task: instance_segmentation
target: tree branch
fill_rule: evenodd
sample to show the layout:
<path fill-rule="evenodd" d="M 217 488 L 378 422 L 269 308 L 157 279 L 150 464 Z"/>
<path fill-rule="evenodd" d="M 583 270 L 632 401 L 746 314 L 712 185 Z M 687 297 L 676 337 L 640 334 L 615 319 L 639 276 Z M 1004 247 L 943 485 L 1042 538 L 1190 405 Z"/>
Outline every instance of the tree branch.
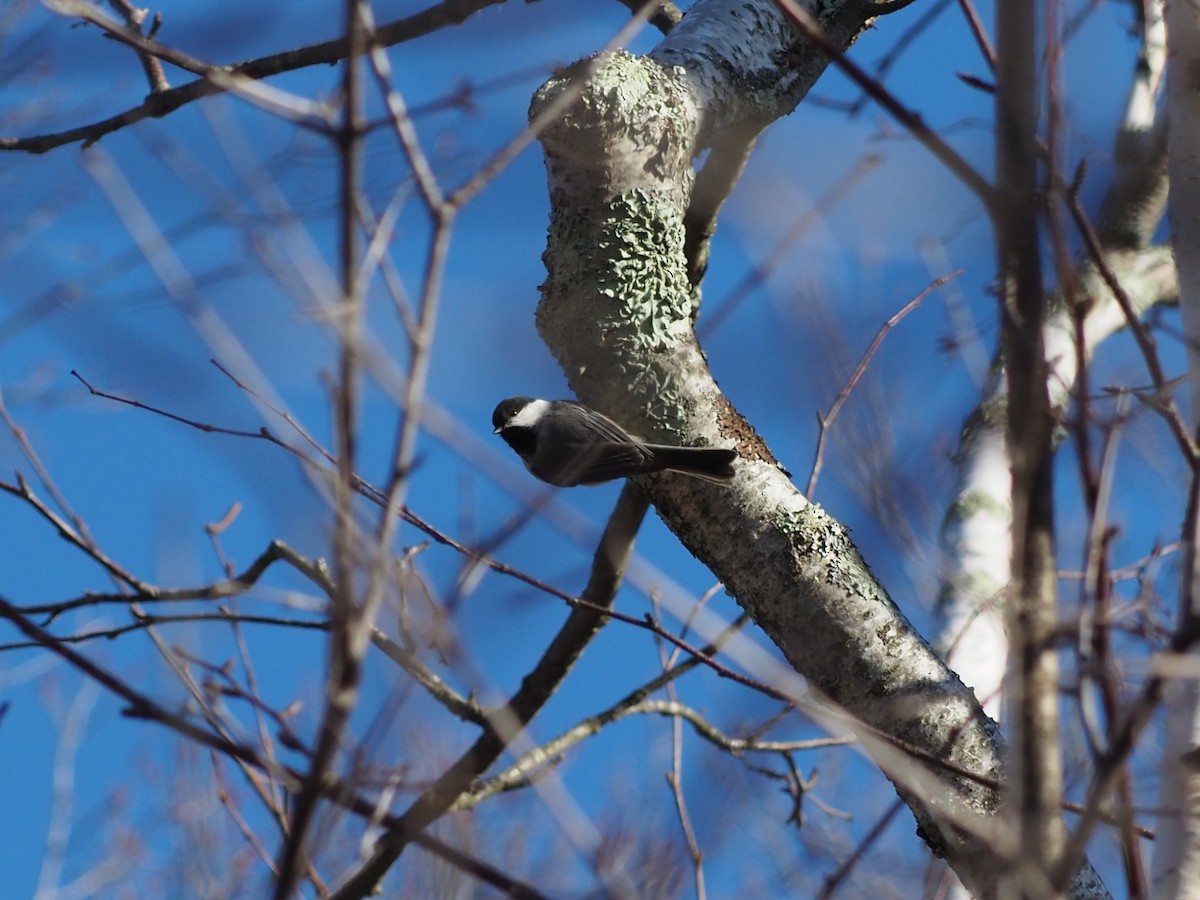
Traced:
<path fill-rule="evenodd" d="M 226 89 L 207 77 L 178 87 L 150 94 L 143 103 L 114 116 L 88 124 L 59 132 L 28 137 L 0 137 L 0 150 L 16 151 L 40 154 L 67 144 L 80 143 L 86 148 L 107 135 L 148 118 L 161 118 L 198 99 L 220 93 Z M 348 47 L 345 37 L 231 65 L 206 67 L 201 70 L 258 80 L 297 69 L 336 63 L 346 58 Z M 418 13 L 380 25 L 373 38 L 382 46 L 392 46 L 418 38 L 444 27 L 459 24 L 482 9 L 506 0 L 445 0 Z M 203 62 L 176 53 L 152 40 L 133 33 L 122 32 L 123 42 L 151 56 L 185 63 L 193 68 L 207 66 Z"/>

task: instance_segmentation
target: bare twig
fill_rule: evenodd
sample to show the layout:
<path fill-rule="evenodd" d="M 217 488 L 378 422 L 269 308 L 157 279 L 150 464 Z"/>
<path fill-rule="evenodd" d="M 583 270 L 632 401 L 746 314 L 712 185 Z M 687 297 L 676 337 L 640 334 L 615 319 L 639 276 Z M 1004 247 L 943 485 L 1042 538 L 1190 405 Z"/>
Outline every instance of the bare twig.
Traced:
<path fill-rule="evenodd" d="M 1081 178 L 1077 175 L 1075 186 L 1067 195 L 1069 209 L 1082 237 L 1089 256 L 1126 317 L 1127 323 L 1142 354 L 1155 389 L 1155 395 L 1149 399 L 1150 405 L 1163 417 L 1187 463 L 1193 468 L 1200 466 L 1200 451 L 1171 395 L 1174 384 L 1167 377 L 1157 354 L 1156 342 L 1140 319 L 1133 302 L 1108 264 L 1098 237 L 1079 201 L 1078 190 Z"/>
<path fill-rule="evenodd" d="M 996 57 L 994 48 L 976 9 L 972 0 L 958 0 L 961 10 L 979 49 L 990 69 L 994 72 L 996 67 Z"/>
<path fill-rule="evenodd" d="M 210 757 L 214 779 L 216 786 L 215 792 L 218 801 L 233 821 L 239 832 L 258 858 L 272 875 L 277 875 L 274 860 L 269 851 L 235 805 L 232 795 L 225 783 L 223 767 L 219 764 L 220 758 L 214 750 Z"/>
<path fill-rule="evenodd" d="M 811 499 L 823 464 L 824 450 L 829 428 L 833 425 L 839 412 L 862 376 L 871 360 L 890 330 L 921 303 L 931 292 L 961 274 L 963 270 L 957 270 L 934 281 L 885 322 L 880 328 L 855 369 L 826 414 L 818 413 L 819 436 L 814 455 L 814 460 L 805 494 Z"/>
<path fill-rule="evenodd" d="M 212 66 L 181 51 L 159 44 L 151 38 L 142 35 L 138 28 L 137 16 L 132 13 L 133 7 L 124 3 L 118 4 L 131 11 L 127 16 L 127 24 L 118 23 L 101 13 L 98 7 L 83 0 L 45 0 L 45 5 L 58 14 L 83 20 L 101 28 L 106 35 L 137 50 L 140 56 L 149 60 L 161 59 L 193 74 L 204 75 Z M 159 66 L 157 77 L 147 69 L 153 96 L 162 92 L 168 86 Z M 144 11 L 140 11 L 141 16 L 144 20 Z"/>
<path fill-rule="evenodd" d="M 491 796 L 528 783 L 541 770 L 575 746 L 599 733 L 607 725 L 633 715 L 661 715 L 688 722 L 698 736 L 724 751 L 738 756 L 760 752 L 787 757 L 790 753 L 855 744 L 852 738 L 833 737 L 796 741 L 763 741 L 752 738 L 732 738 L 722 732 L 697 711 L 677 701 L 663 700 L 635 699 L 640 689 L 600 713 L 583 719 L 565 731 L 522 756 L 512 765 L 478 785 L 454 805 L 456 809 L 472 808 Z M 752 770 L 763 772 L 757 766 L 749 765 Z"/>
<path fill-rule="evenodd" d="M 875 842 L 883 833 L 896 815 L 903 808 L 903 802 L 898 798 L 876 822 L 838 869 L 826 878 L 821 892 L 818 896 L 822 900 L 832 897 Z"/>
<path fill-rule="evenodd" d="M 61 537 L 101 565 L 113 578 L 140 593 L 149 593 L 149 587 L 110 558 L 92 541 L 83 535 L 52 510 L 32 491 L 22 475 L 17 472 L 17 484 L 0 481 L 0 490 L 19 498 L 36 510 L 40 515 L 53 525 Z"/>
<path fill-rule="evenodd" d="M 704 854 L 697 839 L 688 810 L 683 790 L 682 757 L 682 720 L 677 716 L 672 723 L 672 768 L 666 775 L 666 780 L 671 790 L 681 829 L 692 861 L 697 900 L 706 900 L 706 889 L 703 864 Z M 674 693 L 674 684 L 669 688 Z"/>
<path fill-rule="evenodd" d="M 209 78 L 203 78 L 175 88 L 152 94 L 141 104 L 109 118 L 64 131 L 25 138 L 0 138 L 0 151 L 11 150 L 42 154 L 63 145 L 80 142 L 87 147 L 109 134 L 148 118 L 160 118 L 198 99 L 219 93 L 224 89 Z M 444 27 L 462 22 L 480 10 L 506 0 L 445 0 L 422 11 L 380 26 L 375 33 L 375 39 L 380 45 L 391 46 L 418 38 Z M 232 65 L 217 67 L 217 71 L 258 79 L 313 66 L 334 64 L 346 58 L 348 47 L 347 39 L 341 38 Z M 170 51 L 152 40 L 126 33 L 121 36 L 125 42 L 156 57 Z M 170 61 L 177 64 L 184 62 L 194 67 L 205 65 L 184 55 Z"/>
<path fill-rule="evenodd" d="M 59 636 L 58 640 L 65 644 L 80 643 L 100 639 L 110 640 L 128 633 L 144 630 L 156 625 L 196 622 L 210 622 L 272 625 L 278 627 L 314 630 L 328 630 L 328 622 L 228 612 L 212 613 L 172 614 L 167 615 L 135 613 L 135 622 L 109 628 L 99 628 L 81 633 Z M 0 643 L 0 651 L 40 646 L 37 641 Z"/>
<path fill-rule="evenodd" d="M 140 50 L 137 55 L 147 77 L 151 93 L 157 93 L 170 88 L 159 59 Z M 129 27 L 139 33 L 143 30 L 148 13 L 148 9 L 136 7 L 128 0 L 108 0 L 109 4 L 123 17 Z M 162 25 L 161 11 L 153 17 L 148 36 L 150 40 L 154 39 Z"/>
<path fill-rule="evenodd" d="M 991 215 L 995 212 L 996 199 L 993 187 L 959 154 L 927 125 L 921 116 L 901 104 L 890 92 L 853 62 L 830 41 L 815 18 L 793 0 L 776 0 L 778 6 L 803 36 L 829 58 L 831 62 L 903 126 L 974 193 Z"/>
<path fill-rule="evenodd" d="M 25 431 L 11 415 L 4 401 L 2 389 L 0 391 L 0 418 L 13 436 L 51 500 L 71 523 L 81 540 L 90 547 L 95 547 L 96 543 L 84 520 L 72 507 L 57 486 L 54 480 L 30 441 Z"/>

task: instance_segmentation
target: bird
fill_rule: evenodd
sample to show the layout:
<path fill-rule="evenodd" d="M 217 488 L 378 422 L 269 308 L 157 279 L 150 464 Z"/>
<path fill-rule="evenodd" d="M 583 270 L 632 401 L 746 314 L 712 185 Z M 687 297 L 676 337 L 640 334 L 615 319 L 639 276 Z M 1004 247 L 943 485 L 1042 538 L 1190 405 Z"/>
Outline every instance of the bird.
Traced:
<path fill-rule="evenodd" d="M 734 477 L 733 460 L 738 457 L 734 449 L 682 447 L 646 443 L 630 434 L 613 420 L 580 403 L 569 400 L 548 400 L 526 397 L 512 397 L 499 402 L 492 415 L 493 434 L 499 434 L 520 457 L 531 474 L 549 484 L 561 487 L 596 484 L 616 479 L 664 471 L 677 472 L 719 483 L 726 483 Z"/>

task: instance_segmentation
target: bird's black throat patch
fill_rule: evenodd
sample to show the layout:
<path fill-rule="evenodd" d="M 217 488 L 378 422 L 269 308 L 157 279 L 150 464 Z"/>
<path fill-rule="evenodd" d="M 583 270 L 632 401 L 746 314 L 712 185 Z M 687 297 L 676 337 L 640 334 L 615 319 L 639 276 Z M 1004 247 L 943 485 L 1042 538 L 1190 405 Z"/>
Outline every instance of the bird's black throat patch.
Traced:
<path fill-rule="evenodd" d="M 524 459 L 531 457 L 536 449 L 536 440 L 533 428 L 509 426 L 500 432 L 501 437 Z"/>

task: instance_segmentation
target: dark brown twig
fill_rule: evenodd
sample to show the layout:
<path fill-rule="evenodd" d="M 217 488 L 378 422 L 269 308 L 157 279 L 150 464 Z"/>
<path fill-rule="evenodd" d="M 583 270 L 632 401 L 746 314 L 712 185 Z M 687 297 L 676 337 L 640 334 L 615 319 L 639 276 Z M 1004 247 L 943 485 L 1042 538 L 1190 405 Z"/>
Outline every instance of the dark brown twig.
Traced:
<path fill-rule="evenodd" d="M 1155 395 L 1151 400 L 1151 405 L 1164 419 L 1187 463 L 1194 471 L 1200 466 L 1200 450 L 1171 395 L 1171 385 L 1158 358 L 1155 340 L 1140 320 L 1131 299 L 1108 264 L 1100 241 L 1080 203 L 1079 194 L 1082 178 L 1082 168 L 1067 195 L 1068 208 L 1083 240 L 1088 254 L 1125 316 L 1131 332 L 1143 357 L 1155 388 Z"/>
<path fill-rule="evenodd" d="M 961 10 L 979 49 L 990 69 L 994 72 L 996 67 L 996 61 L 995 50 L 972 0 L 958 0 Z"/>
<path fill-rule="evenodd" d="M 889 91 L 852 61 L 828 39 L 817 20 L 793 0 L 775 0 L 778 6 L 804 38 L 829 58 L 834 65 L 903 126 L 974 193 L 991 215 L 995 214 L 996 198 L 992 185 L 925 123 L 921 116 L 901 104 Z"/>
<path fill-rule="evenodd" d="M 832 897 L 875 842 L 880 837 L 903 806 L 903 802 L 898 798 L 876 822 L 838 869 L 826 878 L 821 893 L 817 896 L 822 900 Z"/>
<path fill-rule="evenodd" d="M 891 49 L 878 60 L 874 67 L 874 78 L 881 83 L 888 73 L 908 50 L 918 45 L 916 38 L 930 26 L 942 14 L 953 0 L 937 0 L 925 7 L 919 17 L 893 39 Z M 859 114 L 870 98 L 863 94 L 857 101 L 851 104 L 848 111 L 852 115 Z"/>

